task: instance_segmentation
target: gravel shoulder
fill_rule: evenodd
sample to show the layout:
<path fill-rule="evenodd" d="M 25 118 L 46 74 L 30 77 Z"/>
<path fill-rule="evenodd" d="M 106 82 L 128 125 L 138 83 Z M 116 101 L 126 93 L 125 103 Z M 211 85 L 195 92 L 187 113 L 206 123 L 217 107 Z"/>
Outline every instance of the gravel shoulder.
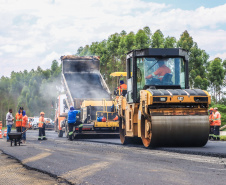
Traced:
<path fill-rule="evenodd" d="M 63 182 L 59 179 L 54 178 L 48 175 L 38 171 L 29 169 L 29 168 L 24 166 L 17 160 L 7 155 L 0 151 L 0 159 L 1 163 L 0 172 L 0 184 L 15 185 L 21 184 L 22 185 L 32 184 L 35 185 L 56 185 L 60 184 L 63 185 L 68 183 Z"/>

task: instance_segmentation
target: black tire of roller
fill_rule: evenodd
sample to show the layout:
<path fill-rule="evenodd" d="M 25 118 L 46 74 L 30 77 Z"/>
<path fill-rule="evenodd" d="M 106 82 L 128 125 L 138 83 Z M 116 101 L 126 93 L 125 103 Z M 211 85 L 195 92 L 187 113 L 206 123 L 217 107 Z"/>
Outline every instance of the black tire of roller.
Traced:
<path fill-rule="evenodd" d="M 123 118 L 121 117 L 119 117 L 119 131 L 121 143 L 124 145 L 131 144 L 142 144 L 141 138 L 135 137 L 126 137 L 125 134 L 125 129 L 122 129 L 122 124 Z"/>

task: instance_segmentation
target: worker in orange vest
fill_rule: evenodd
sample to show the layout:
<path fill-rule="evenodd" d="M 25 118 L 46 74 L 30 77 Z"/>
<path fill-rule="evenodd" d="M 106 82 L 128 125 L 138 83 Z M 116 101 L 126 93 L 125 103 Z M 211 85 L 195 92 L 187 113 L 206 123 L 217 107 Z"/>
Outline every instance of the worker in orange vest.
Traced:
<path fill-rule="evenodd" d="M 22 116 L 23 111 L 23 107 L 20 107 L 18 112 L 15 117 L 16 119 L 16 128 L 17 132 L 22 132 L 22 122 L 23 114 Z"/>
<path fill-rule="evenodd" d="M 215 110 L 211 107 L 209 110 L 210 115 L 209 116 L 210 130 L 209 135 L 209 139 L 213 139 L 214 135 L 214 114 L 213 110 Z"/>
<path fill-rule="evenodd" d="M 123 90 L 127 90 L 127 86 L 122 79 L 120 82 L 120 87 L 119 85 L 118 89 L 120 92 L 121 95 L 123 92 Z M 123 94 L 123 96 L 124 96 L 124 95 Z"/>
<path fill-rule="evenodd" d="M 218 109 L 216 106 L 214 109 L 214 139 L 216 140 L 220 140 L 220 133 L 221 119 L 221 115 L 218 111 Z"/>
<path fill-rule="evenodd" d="M 43 111 L 42 113 L 41 111 L 38 125 L 39 129 L 39 135 L 38 140 L 44 139 L 42 140 L 47 140 L 46 136 L 45 135 L 45 124 L 44 117 L 45 113 Z"/>
<path fill-rule="evenodd" d="M 22 143 L 25 143 L 26 141 L 26 134 L 25 130 L 27 129 L 28 125 L 28 118 L 26 114 L 25 110 L 23 110 L 22 115 L 23 115 L 22 120 L 22 132 L 24 132 L 22 136 Z"/>
<path fill-rule="evenodd" d="M 170 73 L 171 73 L 171 70 L 166 66 L 164 60 L 165 62 L 164 58 L 163 60 L 158 61 L 159 68 L 154 72 L 151 74 L 147 76 L 146 75 L 146 79 L 155 78 L 158 80 L 162 81 L 163 78 L 165 74 Z"/>

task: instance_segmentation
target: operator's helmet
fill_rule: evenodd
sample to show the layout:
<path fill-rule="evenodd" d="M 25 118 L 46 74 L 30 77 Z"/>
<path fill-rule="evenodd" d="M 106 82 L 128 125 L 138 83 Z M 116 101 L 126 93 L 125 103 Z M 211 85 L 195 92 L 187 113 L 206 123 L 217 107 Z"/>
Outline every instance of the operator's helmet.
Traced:
<path fill-rule="evenodd" d="M 215 106 L 214 110 L 218 110 L 217 106 L 216 108 Z"/>
<path fill-rule="evenodd" d="M 212 107 L 208 110 L 210 111 L 213 111 L 214 109 Z"/>
<path fill-rule="evenodd" d="M 40 115 L 45 115 L 45 113 L 44 112 L 40 112 Z"/>

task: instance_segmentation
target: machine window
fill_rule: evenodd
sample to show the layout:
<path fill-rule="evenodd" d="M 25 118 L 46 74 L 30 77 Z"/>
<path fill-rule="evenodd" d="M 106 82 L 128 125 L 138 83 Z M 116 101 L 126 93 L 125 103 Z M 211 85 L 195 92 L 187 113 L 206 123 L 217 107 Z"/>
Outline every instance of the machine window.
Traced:
<path fill-rule="evenodd" d="M 147 86 L 151 86 L 166 85 L 166 86 L 171 85 L 180 85 L 183 90 L 185 87 L 185 64 L 183 59 L 181 58 L 137 58 L 137 86 L 138 90 L 142 90 L 145 85 Z"/>

